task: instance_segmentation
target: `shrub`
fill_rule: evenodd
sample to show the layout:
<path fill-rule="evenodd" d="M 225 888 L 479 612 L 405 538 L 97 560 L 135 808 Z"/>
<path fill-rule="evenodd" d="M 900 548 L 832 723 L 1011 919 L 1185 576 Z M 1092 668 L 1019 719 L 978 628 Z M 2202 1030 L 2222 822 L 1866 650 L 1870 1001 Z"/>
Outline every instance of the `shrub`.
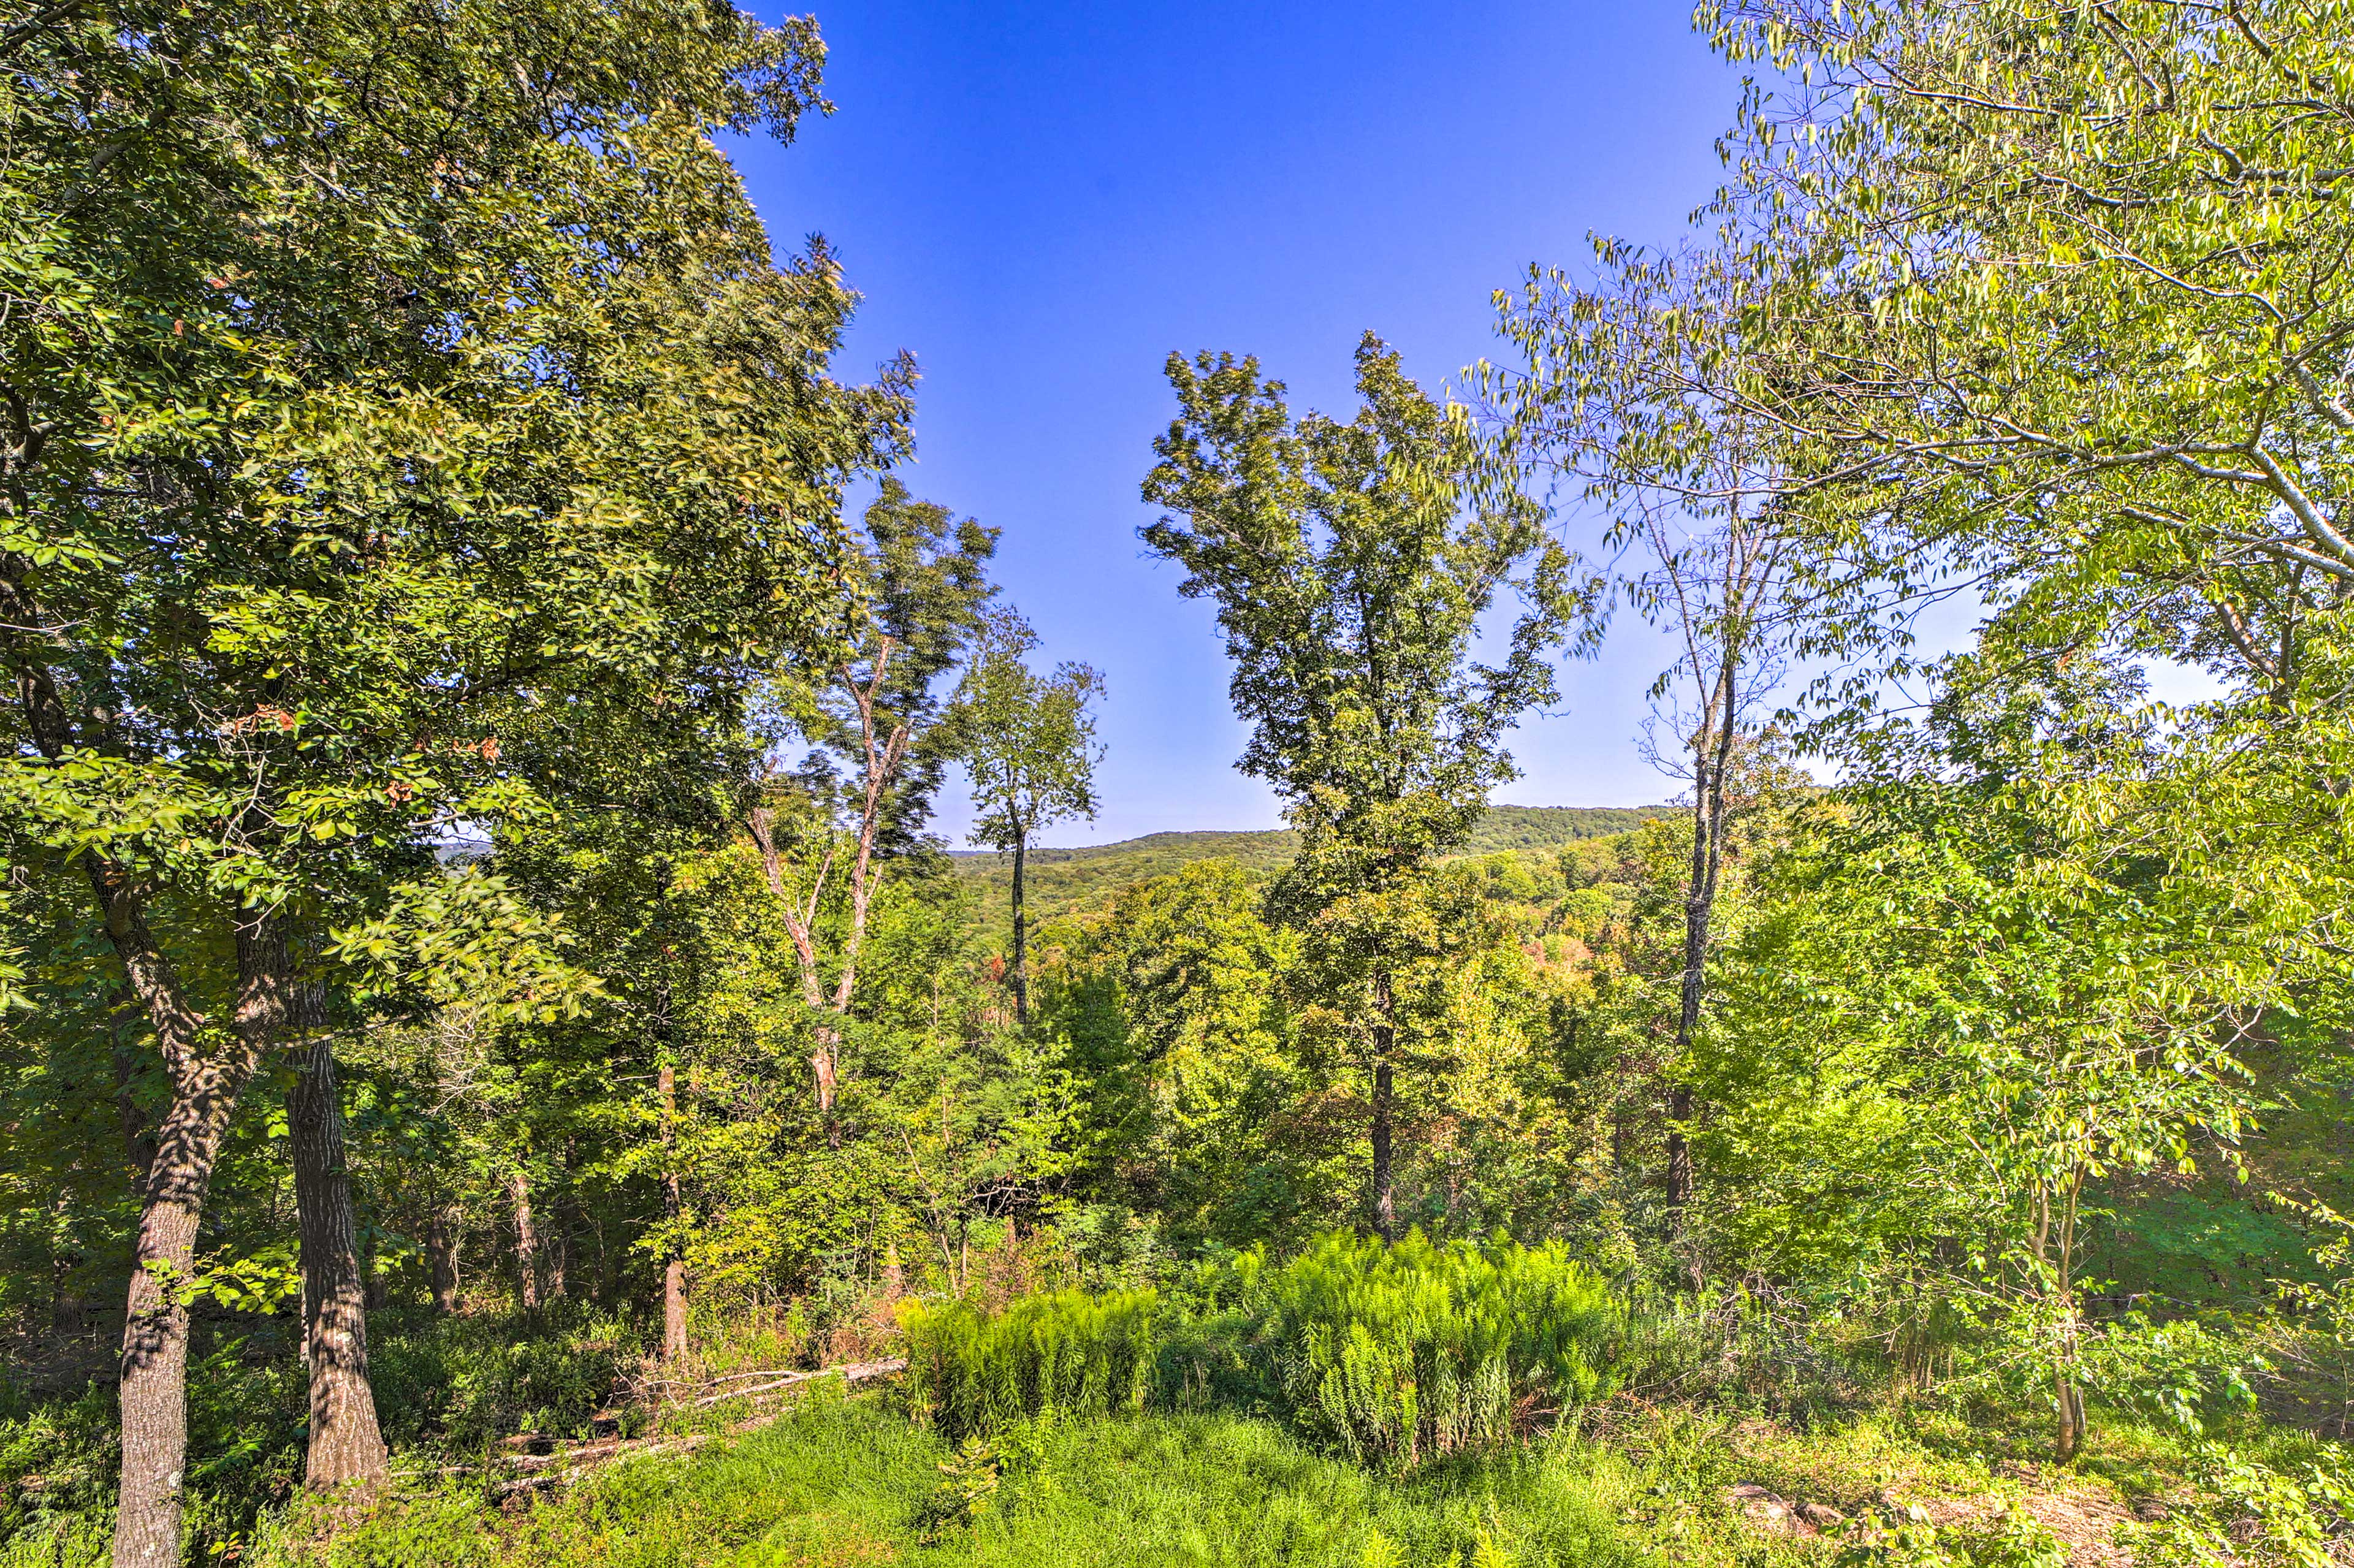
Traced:
<path fill-rule="evenodd" d="M 1257 1322 L 1256 1338 L 1296 1425 L 1367 1465 L 1396 1474 L 1450 1452 L 1499 1446 L 1535 1416 L 1584 1404 L 1604 1392 L 1603 1361 L 1622 1316 L 1605 1282 L 1553 1245 L 1532 1249 L 1507 1242 L 1437 1244 L 1416 1233 L 1395 1245 L 1341 1234 L 1330 1234 L 1280 1266 L 1247 1254 L 1234 1266 L 1241 1307 Z"/>
<path fill-rule="evenodd" d="M 587 1436 L 590 1415 L 609 1400 L 627 1355 L 618 1338 L 591 1330 L 560 1338 L 456 1345 L 445 1362 L 451 1377 L 444 1415 L 446 1441 L 456 1449 L 476 1448 L 511 1432 L 533 1432 L 562 1436 Z"/>
<path fill-rule="evenodd" d="M 1067 1290 L 1019 1298 L 994 1314 L 966 1301 L 907 1301 L 898 1308 L 908 1357 L 903 1389 L 917 1420 L 936 1425 L 952 1440 L 996 1432 L 1016 1422 L 1044 1416 L 1097 1416 L 1144 1407 L 1153 1384 L 1155 1293 L 1150 1290 L 1116 1291 L 1098 1296 Z"/>
<path fill-rule="evenodd" d="M 518 1431 L 567 1436 L 586 1435 L 590 1415 L 610 1398 L 620 1377 L 641 1348 L 641 1336 L 623 1321 L 578 1302 L 551 1302 L 535 1319 L 488 1314 L 446 1318 L 418 1313 L 382 1313 L 383 1334 L 372 1347 L 371 1373 L 386 1438 L 397 1446 L 436 1440 L 454 1450 L 472 1450 Z"/>
<path fill-rule="evenodd" d="M 2169 1511 L 2157 1522 L 2126 1527 L 2124 1533 L 2138 1568 L 2330 1568 L 2342 1560 L 2346 1522 L 2354 1513 L 2354 1467 L 2337 1451 L 2323 1448 L 2293 1469 L 2259 1462 L 2218 1443 L 2200 1441 L 2190 1454 L 2193 1487 L 2171 1499 Z"/>

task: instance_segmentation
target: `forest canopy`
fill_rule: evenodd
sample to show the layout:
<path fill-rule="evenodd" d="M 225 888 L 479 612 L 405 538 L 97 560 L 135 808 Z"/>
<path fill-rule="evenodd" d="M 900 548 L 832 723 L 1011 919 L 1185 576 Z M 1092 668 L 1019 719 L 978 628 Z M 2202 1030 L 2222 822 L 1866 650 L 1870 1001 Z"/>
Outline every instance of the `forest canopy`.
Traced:
<path fill-rule="evenodd" d="M 1742 77 L 1717 190 L 1670 244 L 1613 238 L 1497 292 L 1492 356 L 1441 386 L 1366 331 L 1336 408 L 1311 409 L 1243 344 L 1171 353 L 1161 429 L 1134 450 L 1141 549 L 1215 627 L 1242 752 L 1286 826 L 1055 844 L 1115 807 L 1099 726 L 1119 685 L 1011 600 L 999 552 L 1023 527 L 914 488 L 915 363 L 842 366 L 858 294 L 822 238 L 780 252 L 728 152 L 829 112 L 820 26 L 696 0 L 199 5 L 55 0 L 0 18 L 0 1563 L 1052 1561 L 1831 1563 L 1847 1568 L 2324 1568 L 2354 1531 L 2354 1198 L 2344 1175 L 2354 1081 L 2354 315 L 2348 17 L 2289 0 L 1749 0 L 1702 7 L 1696 34 Z M 1559 713 L 1566 662 L 1615 653 L 1629 621 L 1664 659 L 1633 672 L 1664 805 L 1515 807 L 1516 745 Z M 2158 701 L 2154 675 L 2190 671 L 2207 695 Z"/>

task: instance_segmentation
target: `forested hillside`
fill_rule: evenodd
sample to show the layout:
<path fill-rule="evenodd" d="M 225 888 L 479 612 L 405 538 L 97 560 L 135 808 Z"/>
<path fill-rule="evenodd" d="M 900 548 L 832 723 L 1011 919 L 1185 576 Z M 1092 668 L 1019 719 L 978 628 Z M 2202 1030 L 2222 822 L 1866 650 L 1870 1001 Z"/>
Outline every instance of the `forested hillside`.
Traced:
<path fill-rule="evenodd" d="M 1040 918 L 1101 907 L 1122 887 L 1164 875 L 1200 860 L 1222 860 L 1256 875 L 1269 875 L 1289 862 L 1299 851 L 1299 836 L 1294 830 L 1163 832 L 1117 842 L 1075 849 L 1029 850 L 1027 898 Z M 1672 813 L 1674 807 L 1628 808 L 1526 807 L 1498 803 L 1489 807 L 1458 853 L 1479 855 L 1511 850 L 1544 848 L 1629 831 L 1649 820 Z M 1010 924 L 1011 865 L 1004 853 L 988 851 L 952 851 L 958 874 L 979 885 L 982 916 L 992 931 Z"/>
<path fill-rule="evenodd" d="M 1374 1568 L 2329 1568 L 2354 1554 L 2354 27 L 2345 8 L 2274 0 L 1744 0 L 1702 5 L 1692 48 L 1742 76 L 1716 192 L 1670 244 L 1615 241 L 1498 293 L 1494 353 L 1442 388 L 1365 332 L 1340 408 L 1314 411 L 1242 344 L 1176 353 L 1132 456 L 1142 550 L 1214 643 L 1253 779 L 1288 825 L 1054 850 L 1056 836 L 1123 811 L 1107 754 L 1119 683 L 1013 600 L 1000 518 L 914 489 L 915 364 L 841 365 L 859 292 L 828 244 L 754 207 L 735 162 L 831 112 L 822 18 L 764 19 L 718 0 L 42 1 L 0 27 L 0 1567 L 1206 1563 Z M 1497 806 L 1585 657 L 1650 705 L 1638 743 L 1674 805 L 1610 810 Z M 945 853 L 954 790 L 975 853 Z"/>

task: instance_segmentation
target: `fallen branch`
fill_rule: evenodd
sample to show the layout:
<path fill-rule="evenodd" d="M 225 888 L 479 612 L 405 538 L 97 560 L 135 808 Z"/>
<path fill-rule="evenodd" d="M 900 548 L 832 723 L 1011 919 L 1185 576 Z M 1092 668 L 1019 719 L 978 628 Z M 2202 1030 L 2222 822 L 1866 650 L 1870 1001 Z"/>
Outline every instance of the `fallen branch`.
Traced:
<path fill-rule="evenodd" d="M 891 1358 L 873 1362 L 847 1364 L 808 1372 L 789 1372 L 779 1375 L 773 1382 L 749 1389 L 723 1391 L 691 1402 L 688 1408 L 701 1408 L 732 1399 L 749 1398 L 813 1380 L 839 1375 L 846 1383 L 855 1383 L 886 1375 L 905 1370 L 905 1358 Z"/>
<path fill-rule="evenodd" d="M 546 1467 L 534 1473 L 500 1483 L 493 1494 L 502 1499 L 533 1490 L 561 1487 L 578 1475 L 618 1457 L 651 1457 L 665 1453 L 689 1451 L 711 1440 L 709 1434 L 690 1434 L 676 1438 L 655 1441 L 612 1441 L 602 1446 L 546 1456 L 513 1456 L 505 1462 L 517 1467 Z"/>

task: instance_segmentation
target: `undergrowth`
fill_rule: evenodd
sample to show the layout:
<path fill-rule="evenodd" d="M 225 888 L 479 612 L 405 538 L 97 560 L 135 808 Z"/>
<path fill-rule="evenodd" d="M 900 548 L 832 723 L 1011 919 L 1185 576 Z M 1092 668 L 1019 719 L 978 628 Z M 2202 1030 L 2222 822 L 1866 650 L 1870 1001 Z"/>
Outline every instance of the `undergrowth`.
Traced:
<path fill-rule="evenodd" d="M 953 1445 L 871 1401 L 822 1400 L 723 1449 L 682 1464 L 651 1460 L 616 1469 L 516 1519 L 501 1519 L 461 1495 L 412 1494 L 325 1538 L 295 1516 L 257 1559 L 276 1568 L 407 1568 L 425 1562 L 461 1568 L 652 1568 L 684 1563 L 736 1568 L 912 1561 L 1010 1568 L 1068 1564 L 1430 1568 L 1648 1568 L 1655 1557 L 1618 1517 L 1643 1485 L 1638 1473 L 1606 1454 L 1564 1443 L 1432 1467 L 1401 1484 L 1309 1448 L 1271 1423 L 1227 1414 L 1191 1414 L 1019 1424 L 989 1439 Z"/>
<path fill-rule="evenodd" d="M 640 1334 L 626 1320 L 561 1304 L 527 1319 L 507 1313 L 438 1317 L 413 1310 L 373 1315 L 371 1375 L 380 1421 L 398 1468 L 432 1468 L 478 1454 L 501 1436 L 519 1431 L 584 1436 L 623 1368 L 641 1351 Z M 202 1563 L 239 1561 L 268 1513 L 287 1504 L 299 1489 L 307 1410 L 307 1378 L 292 1339 L 270 1320 L 230 1319 L 228 1327 L 207 1325 L 188 1378 L 190 1458 L 185 1537 L 190 1561 Z M 41 1568 L 102 1560 L 111 1515 L 119 1451 L 112 1387 L 94 1383 L 73 1395 L 30 1402 L 0 1423 L 0 1568 Z"/>

